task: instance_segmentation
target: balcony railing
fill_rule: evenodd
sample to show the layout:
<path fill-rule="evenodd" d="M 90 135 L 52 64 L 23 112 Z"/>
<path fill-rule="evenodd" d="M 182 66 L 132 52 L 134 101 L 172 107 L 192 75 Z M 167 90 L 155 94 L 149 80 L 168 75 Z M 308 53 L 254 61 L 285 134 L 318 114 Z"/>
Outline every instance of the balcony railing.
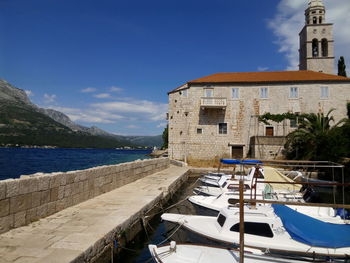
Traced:
<path fill-rule="evenodd" d="M 218 108 L 225 109 L 227 105 L 227 100 L 226 98 L 218 97 L 202 97 L 201 100 L 201 107 L 204 108 Z"/>

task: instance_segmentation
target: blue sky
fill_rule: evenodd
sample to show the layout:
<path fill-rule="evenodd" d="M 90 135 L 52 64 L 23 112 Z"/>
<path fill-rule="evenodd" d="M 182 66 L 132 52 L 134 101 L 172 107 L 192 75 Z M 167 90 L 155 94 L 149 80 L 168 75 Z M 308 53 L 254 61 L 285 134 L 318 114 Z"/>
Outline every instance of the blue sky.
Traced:
<path fill-rule="evenodd" d="M 167 108 L 167 92 L 190 80 L 218 72 L 230 72 L 295 69 L 298 56 L 298 34 L 304 23 L 303 12 L 307 4 L 307 0 L 218 0 L 214 1 L 202 0 L 152 0 L 146 1 L 90 0 L 0 0 L 0 76 L 17 87 L 26 90 L 33 102 L 41 107 L 57 109 L 65 113 L 78 123 L 88 126 L 94 125 L 113 133 L 127 135 L 153 135 L 160 134 L 166 124 L 165 115 Z M 350 10 L 349 0 L 325 0 L 328 21 L 336 24 L 335 30 L 336 55 L 350 56 L 348 29 L 350 25 L 348 14 Z"/>

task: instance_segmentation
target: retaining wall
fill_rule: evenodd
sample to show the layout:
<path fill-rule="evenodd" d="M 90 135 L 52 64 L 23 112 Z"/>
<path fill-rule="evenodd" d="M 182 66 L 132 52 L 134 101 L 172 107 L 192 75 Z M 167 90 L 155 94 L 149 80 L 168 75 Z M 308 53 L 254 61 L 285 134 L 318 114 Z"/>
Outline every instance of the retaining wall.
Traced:
<path fill-rule="evenodd" d="M 19 179 L 11 179 L 0 181 L 0 233 L 3 233 L 11 229 L 26 225 L 41 218 L 43 218 L 60 211 L 66 208 L 77 204 L 146 176 L 165 169 L 169 167 L 170 162 L 168 158 L 158 158 L 132 162 L 115 165 L 103 166 L 82 170 L 44 174 L 39 174 L 23 176 Z"/>

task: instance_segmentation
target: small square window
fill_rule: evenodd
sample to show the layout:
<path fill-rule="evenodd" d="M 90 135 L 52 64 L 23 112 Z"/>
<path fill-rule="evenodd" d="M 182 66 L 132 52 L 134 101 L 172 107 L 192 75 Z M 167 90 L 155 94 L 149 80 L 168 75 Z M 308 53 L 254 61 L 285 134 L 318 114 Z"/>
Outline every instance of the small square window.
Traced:
<path fill-rule="evenodd" d="M 298 98 L 298 88 L 296 87 L 291 87 L 290 90 L 290 96 L 288 97 L 293 98 Z"/>
<path fill-rule="evenodd" d="M 197 134 L 203 134 L 203 129 L 201 128 L 197 128 Z"/>
<path fill-rule="evenodd" d="M 232 98 L 236 98 L 235 99 L 239 98 L 239 88 L 232 88 Z"/>
<path fill-rule="evenodd" d="M 323 98 L 324 99 L 329 97 L 329 88 L 327 87 L 321 87 L 321 98 Z"/>
<path fill-rule="evenodd" d="M 218 124 L 219 130 L 219 134 L 227 134 L 227 123 L 220 123 Z"/>
<path fill-rule="evenodd" d="M 213 97 L 214 92 L 213 89 L 204 89 L 204 97 Z"/>
<path fill-rule="evenodd" d="M 260 98 L 268 98 L 268 88 L 260 88 Z"/>
<path fill-rule="evenodd" d="M 291 119 L 290 122 L 290 127 L 293 128 L 297 128 L 298 127 L 297 122 L 297 120 L 295 119 Z"/>
<path fill-rule="evenodd" d="M 181 96 L 184 97 L 188 97 L 188 89 L 183 90 L 181 92 Z"/>

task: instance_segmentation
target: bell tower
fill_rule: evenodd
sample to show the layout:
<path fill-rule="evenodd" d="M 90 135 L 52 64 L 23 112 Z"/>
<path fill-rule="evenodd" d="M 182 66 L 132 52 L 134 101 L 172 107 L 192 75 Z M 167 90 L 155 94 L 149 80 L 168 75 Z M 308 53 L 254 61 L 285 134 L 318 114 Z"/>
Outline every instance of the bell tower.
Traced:
<path fill-rule="evenodd" d="M 309 70 L 331 74 L 334 74 L 334 43 L 332 29 L 333 31 L 333 24 L 325 22 L 325 7 L 321 0 L 310 0 L 307 8 L 305 11 L 305 25 L 299 34 L 300 39 L 299 60 L 299 70 Z"/>

